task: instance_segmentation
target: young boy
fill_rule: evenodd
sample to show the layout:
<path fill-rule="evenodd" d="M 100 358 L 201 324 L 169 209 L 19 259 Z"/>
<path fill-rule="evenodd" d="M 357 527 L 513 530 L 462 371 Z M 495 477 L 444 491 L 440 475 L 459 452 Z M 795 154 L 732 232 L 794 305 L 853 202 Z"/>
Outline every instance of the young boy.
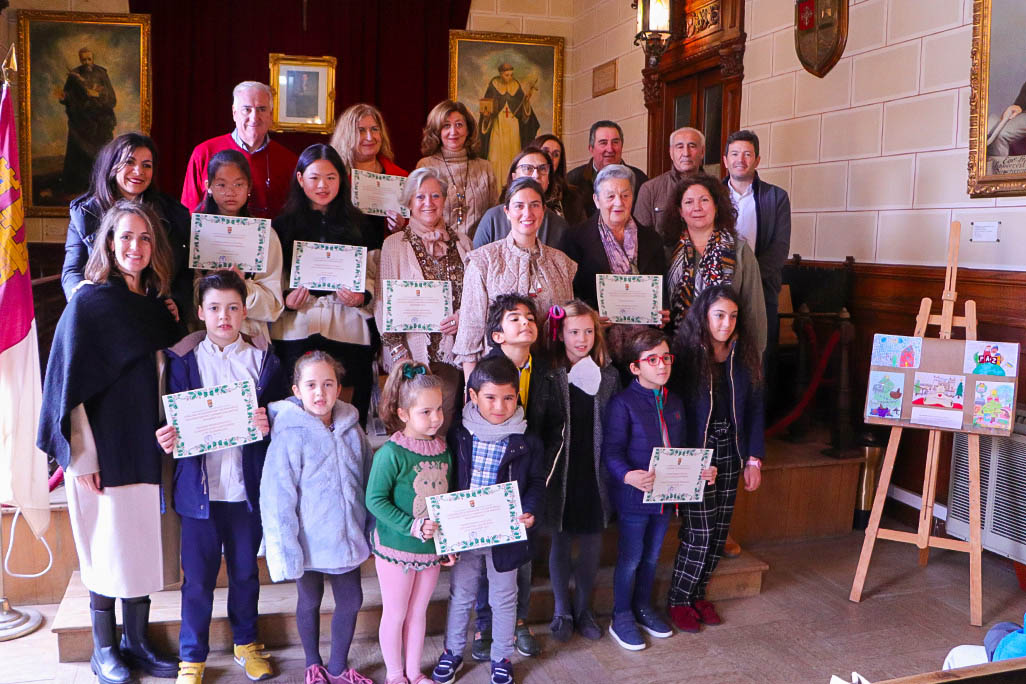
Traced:
<path fill-rule="evenodd" d="M 462 419 L 450 432 L 449 444 L 456 468 L 456 486 L 459 490 L 512 481 L 517 482 L 523 510 L 520 520 L 530 529 L 542 504 L 545 476 L 542 461 L 542 444 L 536 436 L 528 433 L 523 409 L 517 405 L 519 380 L 517 369 L 509 359 L 500 356 L 482 358 L 467 381 L 471 403 L 464 407 Z M 491 684 L 514 684 L 512 657 L 517 593 L 517 569 L 528 561 L 531 554 L 528 541 L 463 552 L 451 572 L 450 595 L 444 650 L 432 675 L 433 681 L 443 684 L 453 682 L 462 666 L 469 620 L 483 570 L 489 579 L 489 605 L 492 611 Z"/>
<path fill-rule="evenodd" d="M 259 588 L 257 553 L 262 536 L 259 497 L 260 480 L 267 445 L 265 441 L 175 460 L 173 503 L 181 518 L 181 559 L 184 575 L 180 637 L 180 662 L 177 684 L 200 684 L 209 650 L 209 633 L 214 589 L 223 549 L 229 576 L 228 612 L 233 634 L 235 660 L 253 682 L 273 676 L 273 670 L 262 644 L 257 643 L 257 607 Z M 167 351 L 166 392 L 172 393 L 244 380 L 253 380 L 260 406 L 254 420 L 264 436 L 270 431 L 265 405 L 284 396 L 280 362 L 263 339 L 250 340 L 239 332 L 246 315 L 246 284 L 234 271 L 218 270 L 197 281 L 198 317 L 206 329 L 189 335 Z M 168 425 L 157 430 L 157 439 L 166 452 L 172 453 L 177 439 L 175 427 Z"/>

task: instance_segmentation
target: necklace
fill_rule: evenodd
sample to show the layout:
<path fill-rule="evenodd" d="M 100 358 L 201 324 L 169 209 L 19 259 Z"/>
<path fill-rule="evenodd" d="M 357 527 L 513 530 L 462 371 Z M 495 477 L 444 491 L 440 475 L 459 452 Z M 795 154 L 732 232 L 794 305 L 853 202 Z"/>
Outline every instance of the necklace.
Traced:
<path fill-rule="evenodd" d="M 452 210 L 454 212 L 457 226 L 461 226 L 465 219 L 468 207 L 466 201 L 466 190 L 469 174 L 469 156 L 467 160 L 463 176 L 463 181 L 462 186 L 458 185 L 451 169 L 443 154 L 440 151 L 439 156 L 442 160 L 444 164 L 452 186 L 456 190 Z"/>

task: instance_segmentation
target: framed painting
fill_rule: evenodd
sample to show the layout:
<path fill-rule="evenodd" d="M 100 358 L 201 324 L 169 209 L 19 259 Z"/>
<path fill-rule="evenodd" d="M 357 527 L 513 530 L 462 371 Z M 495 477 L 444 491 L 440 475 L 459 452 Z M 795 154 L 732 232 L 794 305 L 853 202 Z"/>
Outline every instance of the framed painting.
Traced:
<path fill-rule="evenodd" d="M 18 74 L 20 108 L 19 143 L 27 216 L 68 217 L 68 202 L 86 191 L 94 159 L 101 148 L 118 135 L 133 131 L 149 132 L 151 117 L 150 16 L 145 14 L 100 14 L 19 10 L 18 15 L 18 57 L 21 64 Z"/>
<path fill-rule="evenodd" d="M 1026 4 L 1018 0 L 974 0 L 972 61 L 970 77 L 970 135 L 968 189 L 970 196 L 977 197 L 1026 194 L 1026 66 L 1022 58 L 1022 28 L 1026 23 Z"/>
<path fill-rule="evenodd" d="M 504 179 L 514 156 L 531 140 L 541 133 L 562 134 L 564 55 L 564 39 L 560 37 L 449 30 L 449 98 L 464 103 L 472 114 L 476 113 L 481 146 L 481 156 L 489 160 L 497 178 Z"/>
<path fill-rule="evenodd" d="M 270 81 L 272 92 L 272 118 L 271 131 L 304 132 L 331 134 L 334 127 L 335 73 L 338 59 L 331 56 L 318 57 L 287 55 L 272 52 L 269 56 Z"/>

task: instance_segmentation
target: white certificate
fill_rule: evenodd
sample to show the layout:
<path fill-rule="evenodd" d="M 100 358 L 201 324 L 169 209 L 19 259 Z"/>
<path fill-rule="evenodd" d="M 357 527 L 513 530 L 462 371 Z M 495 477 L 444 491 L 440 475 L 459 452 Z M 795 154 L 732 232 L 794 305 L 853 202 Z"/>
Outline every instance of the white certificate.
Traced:
<path fill-rule="evenodd" d="M 354 292 L 364 292 L 367 263 L 367 247 L 303 241 L 296 240 L 294 244 L 289 288 L 305 287 L 310 290 L 338 290 L 344 287 Z"/>
<path fill-rule="evenodd" d="M 189 260 L 189 268 L 208 270 L 236 266 L 240 271 L 259 273 L 265 272 L 267 268 L 267 255 L 271 225 L 270 219 L 246 217 L 234 217 L 197 213 L 192 215 Z"/>
<path fill-rule="evenodd" d="M 518 519 L 522 512 L 517 482 L 505 482 L 494 485 L 426 497 L 429 517 L 440 525 L 434 536 L 437 554 L 441 555 L 527 540 L 527 528 Z"/>
<path fill-rule="evenodd" d="M 662 321 L 660 312 L 661 308 L 663 279 L 662 275 L 640 275 L 596 274 L 597 297 L 600 315 L 608 317 L 612 323 L 659 325 Z"/>
<path fill-rule="evenodd" d="M 261 440 L 262 436 L 253 421 L 258 406 L 254 383 L 250 380 L 247 380 L 166 395 L 162 397 L 168 424 L 176 428 L 178 437 L 173 455 L 177 458 L 189 457 L 226 448 L 240 446 Z"/>
<path fill-rule="evenodd" d="M 452 315 L 452 301 L 451 282 L 447 280 L 395 280 L 387 279 L 383 281 L 384 332 L 441 332 L 441 320 Z"/>
<path fill-rule="evenodd" d="M 659 448 L 653 448 L 649 469 L 655 471 L 655 483 L 652 491 L 644 494 L 642 503 L 659 503 L 680 502 L 687 503 L 700 502 L 704 495 L 705 482 L 701 476 L 701 472 L 710 466 L 713 449 Z"/>
<path fill-rule="evenodd" d="M 351 198 L 355 206 L 368 215 L 385 216 L 388 210 L 395 211 L 405 217 L 409 217 L 409 209 L 400 203 L 400 198 L 407 179 L 401 176 L 378 174 L 357 169 L 353 169 Z"/>

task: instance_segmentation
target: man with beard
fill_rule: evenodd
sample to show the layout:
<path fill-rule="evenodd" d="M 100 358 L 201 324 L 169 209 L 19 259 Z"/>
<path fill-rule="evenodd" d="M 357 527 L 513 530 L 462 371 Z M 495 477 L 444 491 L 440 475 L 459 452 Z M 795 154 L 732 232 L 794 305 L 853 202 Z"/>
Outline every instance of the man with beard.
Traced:
<path fill-rule="evenodd" d="M 116 123 L 114 108 L 116 104 L 116 95 L 105 68 L 95 64 L 92 51 L 86 47 L 79 49 L 80 66 L 69 70 L 67 79 L 59 96 L 60 103 L 64 105 L 68 119 L 68 137 L 62 177 L 62 189 L 65 195 L 75 196 L 85 192 L 94 160 L 100 149 L 112 140 Z"/>

